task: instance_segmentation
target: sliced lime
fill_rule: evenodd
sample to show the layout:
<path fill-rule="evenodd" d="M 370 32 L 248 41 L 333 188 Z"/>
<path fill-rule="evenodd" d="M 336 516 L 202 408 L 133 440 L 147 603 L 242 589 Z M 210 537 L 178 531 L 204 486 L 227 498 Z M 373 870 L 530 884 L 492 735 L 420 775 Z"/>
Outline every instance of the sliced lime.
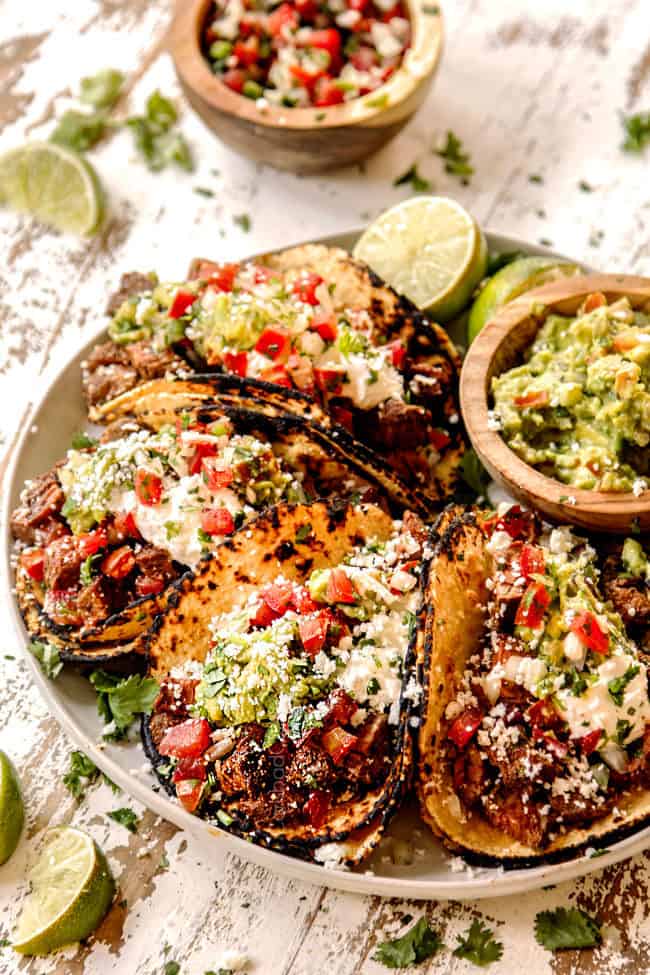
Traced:
<path fill-rule="evenodd" d="M 560 261 L 556 258 L 544 256 L 531 256 L 519 258 L 503 267 L 489 280 L 472 305 L 468 321 L 468 342 L 472 341 L 485 325 L 503 305 L 529 290 L 558 278 L 580 274 L 582 269 L 576 264 Z"/>
<path fill-rule="evenodd" d="M 44 955 L 69 944 L 86 938 L 95 930 L 107 912 L 114 896 L 115 886 L 104 854 L 87 834 L 76 828 L 64 826 L 49 829 L 38 859 L 30 874 L 31 888 L 18 923 L 14 949 L 24 955 Z"/>
<path fill-rule="evenodd" d="M 0 156 L 0 201 L 17 211 L 26 213 L 57 229 L 81 235 L 90 235 L 97 231 L 102 221 L 104 210 L 103 194 L 98 176 L 90 164 L 78 153 L 54 143 L 34 142 L 9 151 Z"/>
<path fill-rule="evenodd" d="M 11 762 L 6 754 L 0 750 L 0 864 L 6 862 L 11 856 L 17 847 L 24 823 L 24 809 L 18 776 Z"/>
<path fill-rule="evenodd" d="M 487 249 L 484 237 L 474 218 L 455 201 L 447 198 L 419 196 L 402 202 L 378 217 L 362 236 L 354 249 L 354 256 L 365 262 L 397 291 L 409 298 L 420 308 L 440 321 L 448 321 L 460 312 L 469 301 L 472 293 L 486 271 Z"/>

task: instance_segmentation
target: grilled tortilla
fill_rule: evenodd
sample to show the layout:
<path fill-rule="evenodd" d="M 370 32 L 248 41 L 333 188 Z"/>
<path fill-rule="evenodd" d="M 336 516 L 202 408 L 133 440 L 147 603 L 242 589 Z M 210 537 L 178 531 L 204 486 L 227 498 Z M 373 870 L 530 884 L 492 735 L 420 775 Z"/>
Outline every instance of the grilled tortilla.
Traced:
<path fill-rule="evenodd" d="M 64 660 L 108 666 L 137 665 L 135 638 L 147 629 L 165 605 L 169 585 L 244 521 L 278 500 L 372 495 L 378 502 L 397 512 L 409 507 L 426 514 L 424 501 L 361 452 L 357 456 L 343 437 L 340 441 L 298 416 L 277 411 L 255 412 L 255 402 L 241 397 L 217 403 L 213 397 L 195 400 L 185 395 L 166 395 L 166 381 L 160 380 L 153 396 L 138 397 L 119 419 L 117 438 L 86 450 L 70 452 L 66 460 L 27 487 L 11 522 L 21 547 L 16 580 L 18 600 L 28 630 L 33 637 L 56 644 Z M 149 486 L 142 472 L 152 474 Z"/>
<path fill-rule="evenodd" d="M 101 417 L 106 403 L 148 381 L 171 374 L 187 375 L 186 368 L 220 370 L 267 384 L 259 389 L 274 403 L 285 398 L 284 408 L 304 416 L 317 415 L 321 424 L 346 429 L 354 438 L 377 452 L 406 482 L 421 489 L 436 503 L 453 492 L 466 441 L 459 415 L 457 388 L 460 360 L 447 334 L 384 283 L 372 271 L 340 249 L 311 244 L 240 265 L 220 265 L 200 260 L 193 262 L 187 283 L 154 285 L 132 277 L 131 286 L 144 286 L 115 309 L 109 331 L 112 341 L 97 347 L 84 367 L 84 382 L 92 420 Z M 177 356 L 186 359 L 185 372 Z"/>
<path fill-rule="evenodd" d="M 634 580 L 621 555 L 601 552 L 565 528 L 551 529 L 516 507 L 488 519 L 484 512 L 452 510 L 443 517 L 426 587 L 427 616 L 419 653 L 425 704 L 420 732 L 417 786 L 423 818 L 444 843 L 471 861 L 511 868 L 569 859 L 590 848 L 600 849 L 647 824 L 650 815 L 647 657 L 640 646 L 638 621 L 624 619 L 624 608 L 643 596 L 646 611 L 645 628 L 650 622 L 650 602 L 644 565 Z M 598 564 L 604 560 L 609 569 L 599 575 Z"/>
<path fill-rule="evenodd" d="M 311 505 L 280 505 L 268 511 L 220 546 L 195 572 L 179 581 L 167 609 L 146 639 L 151 674 L 162 683 L 152 714 L 143 721 L 144 746 L 163 784 L 188 810 L 264 846 L 328 864 L 358 862 L 372 850 L 410 783 L 413 747 L 407 700 L 417 695 L 412 678 L 419 598 L 417 582 L 426 532 L 415 516 L 398 523 L 375 505 L 336 506 L 318 502 Z"/>

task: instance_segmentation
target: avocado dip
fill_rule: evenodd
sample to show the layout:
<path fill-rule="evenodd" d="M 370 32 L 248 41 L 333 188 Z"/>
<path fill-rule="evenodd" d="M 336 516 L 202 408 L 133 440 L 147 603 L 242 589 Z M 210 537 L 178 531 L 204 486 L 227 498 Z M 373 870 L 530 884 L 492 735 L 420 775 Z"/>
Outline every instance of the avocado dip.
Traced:
<path fill-rule="evenodd" d="M 634 310 L 626 297 L 608 306 L 604 294 L 589 295 L 574 318 L 550 314 L 526 353 L 525 362 L 492 379 L 493 411 L 490 416 L 511 449 L 523 460 L 546 475 L 580 489 L 641 494 L 650 484 L 650 313 Z"/>

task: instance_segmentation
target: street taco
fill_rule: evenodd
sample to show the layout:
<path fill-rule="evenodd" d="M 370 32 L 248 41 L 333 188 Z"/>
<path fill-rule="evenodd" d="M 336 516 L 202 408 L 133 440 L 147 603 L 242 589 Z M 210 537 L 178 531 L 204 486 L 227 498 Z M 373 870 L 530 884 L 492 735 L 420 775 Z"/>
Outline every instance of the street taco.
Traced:
<path fill-rule="evenodd" d="M 493 514 L 475 511 L 445 515 L 425 592 L 428 606 L 421 661 L 425 703 L 419 741 L 418 789 L 423 817 L 444 842 L 472 860 L 516 867 L 571 858 L 587 848 L 598 849 L 646 824 L 650 815 L 650 703 L 648 699 L 648 627 L 650 620 L 647 553 L 638 539 L 618 544 L 575 535 L 568 527 L 552 528 L 515 505 Z"/>
<path fill-rule="evenodd" d="M 187 282 L 159 283 L 132 277 L 134 291 L 114 311 L 108 329 L 109 341 L 96 348 L 85 363 L 83 377 L 91 418 L 96 418 L 105 403 L 153 378 L 187 374 L 187 369 L 216 370 L 268 384 L 269 395 L 287 392 L 287 409 L 303 410 L 306 402 L 315 402 L 334 424 L 344 427 L 355 439 L 376 451 L 403 479 L 439 501 L 453 490 L 465 444 L 457 397 L 459 358 L 447 334 L 363 265 L 339 249 L 312 244 L 241 264 L 218 264 L 208 261 L 194 261 Z M 142 358 L 146 359 L 151 375 L 143 374 Z M 164 357 L 152 362 L 151 349 Z M 133 347 L 142 350 L 133 364 Z M 290 392 L 303 393 L 297 401 Z"/>
<path fill-rule="evenodd" d="M 412 676 L 419 607 L 419 581 L 427 533 L 417 517 L 408 513 L 398 522 L 375 505 L 331 505 L 319 502 L 311 505 L 280 505 L 268 511 L 216 549 L 211 559 L 182 581 L 147 641 L 151 675 L 162 684 L 159 696 L 143 726 L 144 746 L 164 786 L 189 811 L 262 845 L 328 864 L 357 862 L 372 849 L 411 781 L 413 745 L 408 706 L 420 693 Z"/>

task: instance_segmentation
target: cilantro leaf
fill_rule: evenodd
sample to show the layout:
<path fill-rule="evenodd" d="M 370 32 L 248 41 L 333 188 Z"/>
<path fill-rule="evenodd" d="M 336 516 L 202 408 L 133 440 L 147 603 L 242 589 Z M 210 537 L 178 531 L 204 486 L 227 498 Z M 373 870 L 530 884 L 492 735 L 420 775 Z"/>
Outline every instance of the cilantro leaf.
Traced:
<path fill-rule="evenodd" d="M 432 184 L 428 179 L 421 177 L 418 171 L 418 165 L 415 163 L 400 176 L 395 179 L 393 183 L 394 187 L 410 184 L 412 188 L 415 192 L 426 192 L 432 189 Z"/>
<path fill-rule="evenodd" d="M 82 752 L 74 750 L 70 756 L 70 766 L 69 770 L 63 777 L 63 783 L 75 798 L 80 799 L 83 795 L 86 788 L 95 781 L 99 774 L 97 766 Z"/>
<path fill-rule="evenodd" d="M 107 724 L 115 726 L 103 736 L 108 740 L 116 740 L 125 736 L 126 732 L 137 715 L 143 713 L 149 713 L 158 694 L 158 683 L 152 678 L 148 678 L 135 674 L 124 679 L 97 669 L 90 676 L 90 680 L 97 692 L 97 702 L 99 714 Z"/>
<path fill-rule="evenodd" d="M 322 723 L 312 714 L 308 712 L 303 706 L 297 706 L 292 709 L 289 715 L 287 723 L 287 731 L 290 738 L 294 740 L 300 740 L 311 728 L 320 727 Z"/>
<path fill-rule="evenodd" d="M 120 96 L 125 77 L 122 72 L 114 69 L 104 69 L 93 76 L 82 78 L 80 85 L 80 98 L 82 102 L 89 104 L 96 108 L 109 108 L 113 106 Z"/>
<path fill-rule="evenodd" d="M 49 643 L 40 641 L 32 641 L 29 645 L 29 649 L 32 654 L 38 661 L 43 672 L 49 679 L 54 680 L 58 677 L 63 667 L 58 650 L 55 646 Z"/>
<path fill-rule="evenodd" d="M 418 964 L 432 956 L 444 946 L 440 936 L 429 925 L 426 917 L 421 917 L 403 936 L 379 944 L 372 958 L 389 968 L 399 968 L 414 964 Z"/>
<path fill-rule="evenodd" d="M 637 665 L 631 667 L 622 675 L 609 681 L 607 686 L 609 695 L 618 707 L 622 707 L 625 690 L 630 681 L 639 673 L 640 667 Z"/>
<path fill-rule="evenodd" d="M 251 229 L 252 223 L 250 215 L 247 213 L 243 213 L 238 215 L 233 216 L 233 222 L 236 226 L 240 227 L 243 232 L 249 232 Z"/>
<path fill-rule="evenodd" d="M 146 117 L 152 127 L 160 133 L 168 131 L 171 126 L 177 121 L 178 116 L 174 105 L 171 100 L 162 95 L 159 90 L 155 90 L 148 98 L 146 104 Z"/>
<path fill-rule="evenodd" d="M 537 914 L 535 920 L 535 936 L 538 943 L 549 950 L 592 947 L 599 944 L 602 939 L 600 927 L 597 922 L 580 909 L 560 907 L 553 911 L 543 911 Z"/>
<path fill-rule="evenodd" d="M 50 137 L 50 141 L 79 152 L 83 152 L 93 147 L 103 137 L 106 126 L 106 120 L 103 114 L 79 112 L 75 110 L 68 110 L 61 117 Z"/>
<path fill-rule="evenodd" d="M 177 975 L 180 971 L 180 964 L 177 962 L 172 960 L 165 963 L 163 971 L 165 975 Z"/>
<path fill-rule="evenodd" d="M 123 807 L 107 813 L 108 817 L 126 828 L 130 833 L 136 833 L 137 831 L 138 818 L 136 813 L 128 807 Z"/>
<path fill-rule="evenodd" d="M 442 148 L 434 150 L 434 153 L 445 160 L 445 171 L 450 174 L 461 177 L 462 181 L 467 183 L 475 171 L 470 161 L 470 154 L 464 150 L 462 142 L 452 131 L 448 131 L 445 144 Z"/>
<path fill-rule="evenodd" d="M 500 959 L 503 953 L 503 945 L 494 939 L 492 931 L 479 920 L 475 919 L 465 934 L 457 936 L 458 944 L 452 954 L 456 957 L 465 959 L 479 966 L 484 967 Z"/>
<path fill-rule="evenodd" d="M 624 151 L 632 153 L 641 153 L 650 143 L 650 112 L 646 112 L 627 116 L 622 116 L 621 119 L 625 135 L 624 141 L 621 147 Z"/>
<path fill-rule="evenodd" d="M 263 741 L 263 748 L 267 749 L 277 741 L 280 737 L 281 731 L 279 722 L 275 721 L 269 724 L 266 729 Z"/>
<path fill-rule="evenodd" d="M 147 100 L 145 114 L 127 119 L 127 124 L 132 130 L 136 147 L 152 171 L 158 171 L 173 163 L 190 172 L 194 166 L 189 146 L 182 135 L 171 128 L 177 120 L 177 113 L 173 103 L 158 91 L 154 91 Z"/>
<path fill-rule="evenodd" d="M 312 532 L 312 525 L 309 523 L 304 523 L 297 528 L 295 535 L 295 541 L 299 543 L 307 540 L 311 536 Z"/>
<path fill-rule="evenodd" d="M 461 462 L 460 469 L 462 480 L 479 495 L 485 495 L 487 487 L 489 483 L 490 477 L 473 449 L 468 449 L 465 453 Z"/>
<path fill-rule="evenodd" d="M 97 445 L 98 440 L 90 436 L 85 431 L 81 431 L 74 434 L 71 440 L 71 449 L 76 450 L 80 450 Z"/>

